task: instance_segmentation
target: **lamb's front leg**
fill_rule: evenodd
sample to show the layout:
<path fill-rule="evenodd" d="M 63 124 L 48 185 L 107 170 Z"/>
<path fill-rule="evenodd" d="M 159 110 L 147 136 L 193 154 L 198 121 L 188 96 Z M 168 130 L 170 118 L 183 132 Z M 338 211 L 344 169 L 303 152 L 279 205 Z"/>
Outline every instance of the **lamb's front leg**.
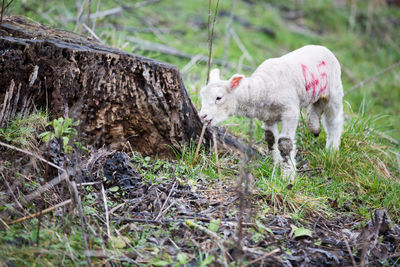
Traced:
<path fill-rule="evenodd" d="M 294 110 L 289 112 L 282 116 L 282 129 L 278 141 L 278 147 L 281 157 L 280 162 L 281 166 L 281 170 L 283 178 L 286 179 L 294 180 L 296 172 L 295 151 L 296 153 L 295 142 L 295 135 L 298 122 L 299 115 L 299 111 Z"/>
<path fill-rule="evenodd" d="M 279 152 L 277 146 L 277 142 L 279 135 L 278 124 L 275 122 L 263 122 L 262 128 L 264 131 L 264 138 L 267 143 L 268 147 L 268 151 L 271 156 L 272 154 L 273 159 L 275 163 L 279 161 Z"/>

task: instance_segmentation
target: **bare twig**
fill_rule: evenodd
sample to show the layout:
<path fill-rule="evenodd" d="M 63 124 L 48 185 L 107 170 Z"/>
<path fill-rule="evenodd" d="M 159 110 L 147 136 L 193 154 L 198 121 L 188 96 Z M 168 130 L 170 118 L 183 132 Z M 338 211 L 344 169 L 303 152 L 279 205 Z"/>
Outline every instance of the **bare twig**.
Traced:
<path fill-rule="evenodd" d="M 68 175 L 66 171 L 63 172 L 63 173 L 50 181 L 46 183 L 33 192 L 28 195 L 23 197 L 23 202 L 24 204 L 28 203 L 34 199 L 38 198 L 41 194 L 49 190 L 54 187 L 54 186 L 67 179 L 68 179 Z"/>
<path fill-rule="evenodd" d="M 349 254 L 353 265 L 355 267 L 358 265 L 356 263 L 350 247 L 346 237 L 342 231 L 341 235 L 342 233 L 342 237 L 344 241 Z"/>
<path fill-rule="evenodd" d="M 208 84 L 209 80 L 210 65 L 211 61 L 212 53 L 212 48 L 214 33 L 214 28 L 216 20 L 218 10 L 219 0 L 217 0 L 216 6 L 213 19 L 212 27 L 210 33 L 210 23 L 211 5 L 211 0 L 209 0 L 209 9 L 208 28 L 208 34 L 209 50 L 209 54 L 207 64 L 207 77 L 206 84 Z"/>
<path fill-rule="evenodd" d="M 0 217 L 0 221 L 7 229 L 11 229 L 10 228 L 6 222 Z"/>
<path fill-rule="evenodd" d="M 9 107 L 11 103 L 11 100 L 13 96 L 13 92 L 15 87 L 15 83 L 13 79 L 12 79 L 8 90 L 6 90 L 3 102 L 2 109 L 0 112 L 0 127 L 6 122 L 8 117 L 10 116 L 9 113 Z"/>
<path fill-rule="evenodd" d="M 247 263 L 245 266 L 249 266 L 259 261 L 263 260 L 268 257 L 280 251 L 280 249 L 278 248 L 276 249 L 271 251 L 267 251 L 265 254 L 258 258 Z"/>
<path fill-rule="evenodd" d="M 82 25 L 88 32 L 89 33 L 98 41 L 103 44 L 104 43 L 97 35 L 93 30 L 89 28 L 89 26 L 84 23 Z"/>
<path fill-rule="evenodd" d="M 223 266 L 229 266 L 227 261 L 227 257 L 226 255 L 227 253 L 225 248 L 223 245 L 223 241 L 217 234 L 203 226 L 193 221 L 188 222 L 186 223 L 190 226 L 193 226 L 199 229 L 207 234 L 214 239 L 219 248 L 221 249 L 223 261 Z"/>
<path fill-rule="evenodd" d="M 0 12 L 1 13 L 0 17 L 1 15 L 0 20 L 0 28 L 1 30 L 1 26 L 3 21 L 3 16 L 8 8 L 14 0 L 12 0 L 6 5 L 4 4 L 8 1 L 6 0 L 2 0 L 2 4 Z"/>
<path fill-rule="evenodd" d="M 226 28 L 225 41 L 225 46 L 224 50 L 223 59 L 225 61 L 227 61 L 229 48 L 231 32 L 232 25 L 236 0 L 232 0 L 231 7 L 231 9 L 228 23 Z"/>
<path fill-rule="evenodd" d="M 0 12 L 1 13 L 0 16 L 0 29 L 3 21 L 3 14 L 5 10 L 5 1 L 7 0 L 2 0 L 2 4 Z"/>
<path fill-rule="evenodd" d="M 213 132 L 213 139 L 214 147 L 215 159 L 218 175 L 220 184 L 222 182 L 221 175 L 221 171 L 218 160 L 218 150 L 217 143 L 216 134 L 217 133 Z"/>
<path fill-rule="evenodd" d="M 198 62 L 207 63 L 208 61 L 208 57 L 201 55 L 196 55 L 185 53 L 176 49 L 172 47 L 157 43 L 133 37 L 134 36 L 127 36 L 126 39 L 130 42 L 137 45 L 138 49 L 149 51 L 153 51 L 178 57 L 190 59 L 194 57 L 198 57 Z M 237 64 L 218 59 L 212 59 L 211 62 L 216 65 L 225 66 L 231 69 L 236 69 Z M 252 72 L 254 69 L 253 67 L 247 65 L 243 65 L 243 68 Z"/>
<path fill-rule="evenodd" d="M 92 0 L 88 0 L 88 11 L 87 22 L 87 26 L 90 27 L 90 20 L 91 10 Z"/>
<path fill-rule="evenodd" d="M 28 155 L 36 158 L 57 169 L 61 171 L 65 171 L 64 169 L 46 160 L 38 155 L 35 154 L 29 151 L 21 149 L 12 145 L 7 144 L 2 142 L 0 142 L 0 145 L 8 148 L 11 149 L 24 153 Z"/>
<path fill-rule="evenodd" d="M 397 145 L 399 144 L 399 141 L 382 132 L 379 131 L 372 128 L 370 128 L 368 129 L 372 131 L 381 137 L 388 140 L 390 142 Z"/>
<path fill-rule="evenodd" d="M 109 239 L 111 236 L 110 228 L 109 223 L 109 215 L 108 208 L 107 199 L 104 188 L 103 184 L 101 184 L 102 195 L 104 207 L 105 213 L 106 223 L 107 231 L 107 235 Z"/>
<path fill-rule="evenodd" d="M 85 253 L 87 260 L 89 266 L 91 266 L 91 261 L 89 251 L 88 241 L 89 237 L 87 234 L 85 227 L 85 220 L 83 212 L 83 209 L 80 196 L 79 195 L 75 181 L 72 181 L 69 183 L 71 192 L 73 194 L 74 200 L 75 203 L 78 209 L 78 211 L 80 215 L 81 227 L 83 235 L 85 247 Z"/>
<path fill-rule="evenodd" d="M 175 181 L 171 188 L 169 193 L 160 210 L 158 216 L 154 219 L 157 221 L 159 221 L 160 220 L 163 213 L 163 210 L 165 206 L 168 202 L 169 199 L 171 195 L 174 190 L 175 186 L 177 182 L 178 181 Z"/>
<path fill-rule="evenodd" d="M 252 149 L 251 151 L 253 140 L 253 119 L 250 119 L 249 139 L 248 144 L 248 148 L 244 161 L 243 158 L 240 167 L 240 177 L 238 180 L 237 190 L 239 197 L 239 219 L 237 225 L 237 248 L 239 251 L 243 251 L 242 245 L 243 231 L 242 232 L 243 225 L 244 215 L 249 205 L 248 201 L 250 198 L 251 191 L 250 193 L 249 165 L 252 157 Z M 242 187 L 244 182 L 244 188 Z"/>
<path fill-rule="evenodd" d="M 35 213 L 13 221 L 8 224 L 13 224 L 21 222 L 29 219 L 34 218 L 42 214 L 45 214 L 56 209 L 60 207 L 62 207 L 72 202 L 72 199 L 68 199 L 68 200 L 62 202 L 51 207 Z"/>
<path fill-rule="evenodd" d="M 244 57 L 253 64 L 255 63 L 252 57 L 246 48 L 243 43 L 240 39 L 235 30 L 232 27 L 231 32 L 231 34 L 237 45 L 242 52 Z"/>
<path fill-rule="evenodd" d="M 96 25 L 97 19 L 97 17 L 94 17 L 93 20 L 92 24 L 92 28 L 91 28 L 94 33 Z M 100 8 L 101 2 L 101 0 L 97 0 L 96 13 L 98 13 Z M 91 14 L 90 17 L 91 19 Z"/>
<path fill-rule="evenodd" d="M 205 130 L 207 126 L 207 123 L 204 123 L 203 126 L 200 136 L 199 140 L 195 153 L 192 164 L 193 165 L 195 164 L 197 159 L 201 144 L 204 136 Z"/>
<path fill-rule="evenodd" d="M 81 19 L 84 9 L 85 3 L 86 5 L 87 0 L 83 0 L 81 5 L 78 11 L 78 13 L 76 19 L 76 24 L 74 30 L 75 33 L 78 29 L 80 25 Z"/>
<path fill-rule="evenodd" d="M 374 75 L 367 78 L 351 88 L 343 93 L 346 95 L 355 90 L 365 85 L 366 84 L 375 80 L 382 75 L 394 69 L 399 66 L 400 66 L 400 61 L 388 67 Z"/>
<path fill-rule="evenodd" d="M 7 180 L 2 172 L 0 172 L 1 175 L 5 183 L 14 199 L 18 206 L 23 210 L 23 206 L 21 204 L 18 200 L 10 186 Z"/>

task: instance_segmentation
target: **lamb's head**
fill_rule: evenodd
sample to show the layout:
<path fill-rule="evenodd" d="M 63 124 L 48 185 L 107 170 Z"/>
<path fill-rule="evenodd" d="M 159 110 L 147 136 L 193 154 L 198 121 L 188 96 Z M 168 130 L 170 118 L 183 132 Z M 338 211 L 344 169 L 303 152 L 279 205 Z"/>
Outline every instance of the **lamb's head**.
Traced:
<path fill-rule="evenodd" d="M 200 116 L 203 121 L 213 126 L 214 126 L 226 119 L 235 113 L 237 100 L 236 99 L 235 91 L 239 86 L 244 76 L 237 74 L 233 75 L 230 80 L 221 80 L 219 76 L 219 69 L 215 69 L 210 72 L 210 80 L 209 84 L 201 89 L 200 93 L 202 101 L 202 107 L 200 112 Z"/>

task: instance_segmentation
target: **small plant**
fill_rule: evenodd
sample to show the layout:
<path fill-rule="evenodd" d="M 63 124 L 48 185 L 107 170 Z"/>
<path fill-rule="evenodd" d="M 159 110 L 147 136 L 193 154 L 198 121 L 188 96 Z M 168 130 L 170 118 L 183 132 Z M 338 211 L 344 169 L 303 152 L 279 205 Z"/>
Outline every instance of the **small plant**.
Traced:
<path fill-rule="evenodd" d="M 62 140 L 63 149 L 67 153 L 72 152 L 72 148 L 69 144 L 70 139 L 74 137 L 78 134 L 77 130 L 73 127 L 79 125 L 80 121 L 75 121 L 71 118 L 59 118 L 52 121 L 45 126 L 52 126 L 53 131 L 47 131 L 43 133 L 38 136 L 43 142 L 48 142 L 56 138 L 61 143 Z M 83 148 L 79 142 L 76 142 L 78 146 Z"/>
<path fill-rule="evenodd" d="M 36 133 L 39 129 L 44 129 L 47 122 L 48 117 L 46 112 L 41 111 L 37 111 L 29 115 L 22 117 L 18 116 L 13 119 L 6 127 L 0 129 L 0 137 L 4 138 L 5 141 L 12 143 L 22 148 L 33 148 L 37 146 Z"/>

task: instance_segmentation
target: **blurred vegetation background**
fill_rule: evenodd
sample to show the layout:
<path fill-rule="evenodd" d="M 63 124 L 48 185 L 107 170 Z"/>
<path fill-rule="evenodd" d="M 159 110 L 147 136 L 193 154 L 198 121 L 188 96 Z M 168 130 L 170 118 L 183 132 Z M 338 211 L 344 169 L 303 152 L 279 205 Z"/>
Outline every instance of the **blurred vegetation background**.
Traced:
<path fill-rule="evenodd" d="M 342 65 L 342 75 L 345 91 L 390 66 L 400 61 L 400 1 L 392 0 L 292 0 L 285 1 L 273 0 L 209 0 L 194 0 L 190 1 L 160 0 L 135 1 L 107 0 L 57 1 L 24 0 L 13 2 L 6 13 L 23 15 L 47 25 L 87 35 L 106 44 L 123 50 L 174 64 L 181 70 L 187 88 L 197 106 L 199 106 L 198 92 L 205 83 L 207 72 L 206 64 L 199 55 L 208 56 L 208 16 L 211 11 L 211 24 L 216 11 L 216 18 L 212 54 L 213 60 L 223 60 L 230 63 L 219 65 L 214 61 L 211 66 L 222 68 L 222 74 L 228 79 L 233 73 L 240 72 L 248 75 L 264 60 L 271 57 L 277 57 L 307 44 L 318 44 L 326 46 L 335 53 Z M 400 125 L 399 121 L 400 109 L 400 68 L 396 68 L 349 93 L 345 97 L 347 114 L 362 112 L 376 117 L 376 129 L 396 139 L 400 139 Z M 226 123 L 232 130 L 240 131 L 238 119 L 232 119 Z"/>

